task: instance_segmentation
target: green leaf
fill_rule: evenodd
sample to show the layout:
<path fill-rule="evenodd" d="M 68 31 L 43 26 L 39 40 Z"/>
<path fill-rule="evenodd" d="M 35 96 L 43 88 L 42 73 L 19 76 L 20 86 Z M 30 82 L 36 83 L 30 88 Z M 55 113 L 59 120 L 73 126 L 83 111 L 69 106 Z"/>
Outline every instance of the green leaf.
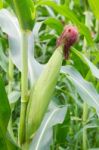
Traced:
<path fill-rule="evenodd" d="M 97 0 L 88 0 L 90 6 L 96 18 L 99 20 L 99 1 Z"/>
<path fill-rule="evenodd" d="M 32 30 L 34 23 L 35 14 L 34 9 L 34 4 L 32 0 L 20 0 L 22 1 L 18 0 L 6 0 L 6 2 L 8 2 L 15 12 L 17 16 L 22 29 L 25 30 Z"/>
<path fill-rule="evenodd" d="M 1 9 L 3 10 L 0 10 L 0 26 L 3 32 L 7 34 L 8 36 L 9 46 L 11 53 L 11 57 L 13 62 L 20 71 L 21 71 L 21 46 L 22 40 L 21 35 L 22 37 L 18 22 L 16 17 L 11 14 L 10 12 L 5 9 Z M 35 25 L 33 30 L 32 33 L 29 34 L 28 39 L 28 54 L 29 60 L 28 58 L 29 64 L 28 62 L 29 68 L 29 72 L 31 83 L 35 82 L 35 81 L 39 76 L 43 68 L 43 65 L 39 64 L 34 57 L 34 40 L 37 40 L 38 36 L 38 33 L 41 26 L 43 22 L 39 22 L 38 24 L 38 21 Z M 1 58 L 0 62 L 2 60 Z"/>
<path fill-rule="evenodd" d="M 7 130 L 7 127 L 11 112 L 10 107 L 6 93 L 3 81 L 1 77 L 0 78 L 0 123 L 3 133 L 5 134 Z"/>
<path fill-rule="evenodd" d="M 73 65 L 72 63 L 73 67 L 75 67 L 79 72 L 79 74 L 80 72 L 82 76 L 85 77 L 87 76 L 85 75 L 87 75 L 89 70 L 90 70 L 89 66 L 81 59 L 82 58 L 78 56 L 74 50 L 74 48 L 71 48 L 71 52 L 72 56 L 71 54 L 71 60 L 73 61 Z M 78 52 L 80 51 L 75 50 Z M 83 67 L 82 68 L 82 66 L 83 66 Z"/>
<path fill-rule="evenodd" d="M 8 123 L 10 116 L 10 112 L 11 114 L 10 110 L 10 106 L 9 105 L 7 96 L 5 90 L 3 81 L 0 75 L 0 147 L 2 147 L 2 150 L 7 150 L 6 140 L 5 139 L 7 128 Z"/>
<path fill-rule="evenodd" d="M 7 147 L 5 137 L 4 133 L 3 133 L 0 125 L 0 147 L 2 147 L 2 150 L 7 150 Z"/>
<path fill-rule="evenodd" d="M 11 112 L 10 107 L 7 96 L 4 85 L 3 81 L 0 75 L 0 147 L 2 147 L 2 150 L 18 150 L 19 148 L 13 143 L 12 142 L 10 139 L 10 137 L 8 137 L 7 132 L 8 120 L 9 122 Z"/>
<path fill-rule="evenodd" d="M 83 78 L 77 70 L 71 66 L 65 66 L 67 67 L 63 67 L 63 72 L 66 73 L 67 78 L 71 81 L 77 90 L 79 94 L 83 101 L 87 102 L 88 104 L 89 105 L 95 108 L 97 112 L 98 116 L 99 114 L 99 95 L 93 85 L 93 84 L 83 79 Z"/>
<path fill-rule="evenodd" d="M 89 148 L 91 149 L 87 149 L 90 150 L 99 150 L 99 148 Z"/>
<path fill-rule="evenodd" d="M 14 144 L 13 138 L 12 140 L 9 134 L 10 133 L 7 133 L 6 136 L 5 140 L 6 140 L 7 147 L 8 149 L 6 150 L 21 150 L 15 142 Z"/>
<path fill-rule="evenodd" d="M 66 6 L 65 4 L 64 6 L 58 5 L 54 2 L 50 1 L 45 1 L 43 0 L 39 2 L 38 1 L 37 6 L 42 5 L 46 5 L 51 7 L 58 13 L 64 16 L 70 20 L 75 24 L 76 24 L 76 25 L 78 28 L 80 32 L 80 33 L 84 35 L 87 41 L 90 46 L 94 45 L 94 43 L 89 30 L 87 27 L 78 20 L 76 15 L 67 7 Z"/>
<path fill-rule="evenodd" d="M 34 47 L 36 40 L 39 41 L 39 31 L 41 27 L 43 22 L 36 22 L 36 23 L 31 34 L 30 35 L 28 41 L 29 42 L 28 45 L 28 50 L 29 64 L 28 62 L 29 66 L 29 70 L 30 78 L 31 85 L 33 85 L 33 83 L 37 80 L 41 73 L 45 65 L 43 65 L 37 62 L 37 61 L 34 56 Z"/>
<path fill-rule="evenodd" d="M 16 18 L 8 11 L 5 9 L 1 9 L 0 12 L 0 27 L 2 31 L 8 35 L 9 46 L 10 48 L 12 59 L 13 63 L 17 66 L 20 71 L 21 69 L 21 59 L 20 61 L 21 57 L 21 53 L 20 55 L 21 51 L 21 42 L 22 42 L 20 29 L 19 26 L 19 25 Z"/>
<path fill-rule="evenodd" d="M 20 96 L 21 95 L 19 91 L 14 91 L 10 93 L 8 97 L 9 99 L 9 103 L 12 104 L 16 103 Z"/>
<path fill-rule="evenodd" d="M 0 39 L 0 65 L 5 72 L 9 71 L 8 70 L 8 60 L 3 51 L 3 49 L 2 44 Z"/>
<path fill-rule="evenodd" d="M 85 54 L 83 54 L 75 49 L 76 48 L 72 48 L 72 52 L 76 54 L 85 64 L 89 67 L 94 77 L 95 76 L 98 80 L 99 78 L 99 70 L 89 59 L 85 56 L 83 55 Z"/>
<path fill-rule="evenodd" d="M 52 106 L 52 109 L 47 113 L 46 114 L 43 120 L 41 125 L 33 139 L 33 140 L 30 146 L 30 150 L 34 149 L 37 150 L 45 150 L 43 149 L 49 150 L 51 142 L 52 135 L 53 135 L 52 131 L 52 127 L 56 125 L 57 124 L 61 124 L 64 120 L 66 114 L 67 108 L 66 106 L 60 107 Z"/>
<path fill-rule="evenodd" d="M 3 133 L 0 125 L 0 147 L 2 147 L 2 150 L 20 150 L 19 147 L 12 142 L 11 141 L 9 138 L 10 137 L 8 137 L 4 134 Z"/>
<path fill-rule="evenodd" d="M 46 19 L 44 23 L 46 24 L 53 29 L 55 29 L 58 35 L 59 34 L 60 35 L 63 30 L 63 26 L 61 22 L 58 20 L 54 18 L 48 17 L 50 18 Z"/>
<path fill-rule="evenodd" d="M 0 0 L 0 9 L 3 8 L 3 2 L 4 1 Z"/>

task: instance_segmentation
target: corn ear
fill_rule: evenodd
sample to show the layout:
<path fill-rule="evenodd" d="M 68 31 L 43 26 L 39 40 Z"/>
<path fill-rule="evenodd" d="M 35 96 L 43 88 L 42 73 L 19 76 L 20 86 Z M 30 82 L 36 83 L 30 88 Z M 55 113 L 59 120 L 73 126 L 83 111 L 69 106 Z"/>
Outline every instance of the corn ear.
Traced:
<path fill-rule="evenodd" d="M 35 132 L 38 128 L 40 124 L 47 109 L 48 105 L 50 101 L 56 84 L 59 74 L 62 63 L 63 57 L 63 50 L 62 46 L 61 46 L 57 48 L 50 59 L 41 75 L 37 81 L 35 85 L 32 89 L 30 95 L 30 99 L 28 104 L 26 120 L 26 133 L 27 139 L 31 138 Z"/>

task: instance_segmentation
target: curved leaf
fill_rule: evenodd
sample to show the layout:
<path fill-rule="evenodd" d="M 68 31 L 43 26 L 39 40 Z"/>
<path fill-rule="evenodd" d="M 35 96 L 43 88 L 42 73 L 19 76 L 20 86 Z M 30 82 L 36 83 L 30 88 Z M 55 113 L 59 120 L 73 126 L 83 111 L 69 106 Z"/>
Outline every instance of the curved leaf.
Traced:
<path fill-rule="evenodd" d="M 7 96 L 4 85 L 3 81 L 0 75 L 0 147 L 2 147 L 2 150 L 11 150 L 9 149 L 14 150 L 19 150 L 19 148 L 13 143 L 11 141 L 8 137 L 7 132 L 7 128 L 11 113 L 10 107 Z"/>
<path fill-rule="evenodd" d="M 16 18 L 17 17 L 12 16 L 10 12 L 5 9 L 1 9 L 3 10 L 0 10 L 0 26 L 3 32 L 4 32 L 8 35 L 9 45 L 11 53 L 11 57 L 13 62 L 20 71 L 21 71 L 21 51 L 22 37 L 18 22 Z M 39 29 L 40 29 L 42 23 L 39 24 L 37 23 L 34 28 L 33 32 L 30 33 L 28 39 L 28 58 L 29 56 L 28 62 L 29 68 L 29 72 L 31 83 L 33 83 L 39 76 L 43 68 L 43 65 L 39 64 L 36 60 L 35 58 L 34 60 L 34 38 L 36 38 L 37 37 Z M 36 34 L 36 37 L 35 36 Z"/>
<path fill-rule="evenodd" d="M 45 66 L 37 62 L 35 58 L 34 57 L 34 48 L 35 42 L 38 38 L 39 40 L 38 33 L 39 31 L 43 22 L 38 22 L 40 23 L 37 22 L 34 27 L 33 31 L 32 32 L 29 36 L 28 41 L 28 57 L 29 59 L 28 60 L 29 72 L 31 84 L 33 84 L 37 79 L 40 75 L 44 67 Z"/>
<path fill-rule="evenodd" d="M 50 110 L 51 111 L 47 113 L 44 118 L 41 125 L 33 139 L 33 140 L 30 146 L 30 150 L 34 150 L 32 149 L 39 150 L 45 150 L 43 149 L 49 150 L 50 148 L 51 141 L 52 135 L 52 127 L 57 124 L 61 124 L 64 120 L 66 114 L 67 108 L 66 106 L 62 107 L 59 108 L 59 107 L 54 106 L 54 108 Z"/>
<path fill-rule="evenodd" d="M 78 71 L 71 66 L 67 66 L 62 68 L 62 72 L 66 73 L 67 78 L 71 81 L 77 90 L 79 94 L 83 101 L 87 102 L 88 104 L 96 109 L 98 116 L 99 114 L 99 95 L 96 90 L 92 84 L 92 83 L 89 82 L 83 79 L 83 78 Z"/>
<path fill-rule="evenodd" d="M 22 1 L 18 0 L 6 0 L 6 2 L 8 2 L 13 9 L 17 16 L 21 27 L 23 30 L 32 30 L 34 23 L 35 14 L 34 9 L 34 4 L 32 0 L 20 0 Z"/>
<path fill-rule="evenodd" d="M 97 0 L 88 0 L 90 6 L 94 14 L 99 21 L 99 1 Z"/>
<path fill-rule="evenodd" d="M 12 58 L 12 60 L 16 66 L 17 66 L 19 70 L 21 70 L 20 59 L 20 53 L 22 38 L 21 39 L 21 34 L 18 23 L 15 17 L 10 14 L 10 12 L 5 9 L 1 9 L 0 12 L 0 26 L 3 32 L 5 32 L 8 36 L 9 44 L 11 52 Z"/>
<path fill-rule="evenodd" d="M 72 48 L 72 52 L 76 54 L 85 64 L 89 67 L 94 77 L 95 76 L 98 80 L 99 78 L 99 70 L 89 59 L 85 56 L 83 55 L 85 54 L 83 54 L 75 49 L 76 48 Z"/>
<path fill-rule="evenodd" d="M 0 40 L 0 65 L 5 72 L 9 71 L 8 70 L 8 60 L 4 53 L 3 52 L 3 48 Z"/>

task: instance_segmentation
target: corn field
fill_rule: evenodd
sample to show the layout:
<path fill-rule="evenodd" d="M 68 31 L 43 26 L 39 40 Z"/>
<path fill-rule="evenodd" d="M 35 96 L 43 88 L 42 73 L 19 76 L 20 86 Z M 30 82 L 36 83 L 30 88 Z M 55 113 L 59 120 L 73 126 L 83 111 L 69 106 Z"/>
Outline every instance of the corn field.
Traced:
<path fill-rule="evenodd" d="M 99 0 L 0 0 L 0 150 L 99 150 Z"/>

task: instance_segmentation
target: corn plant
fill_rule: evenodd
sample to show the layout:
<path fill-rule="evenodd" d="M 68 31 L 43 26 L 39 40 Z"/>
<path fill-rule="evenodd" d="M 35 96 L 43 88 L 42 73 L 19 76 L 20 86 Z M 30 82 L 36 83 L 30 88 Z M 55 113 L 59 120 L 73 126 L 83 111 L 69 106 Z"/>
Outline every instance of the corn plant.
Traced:
<path fill-rule="evenodd" d="M 0 132 L 0 147 L 4 150 L 55 150 L 84 150 L 99 149 L 99 122 L 98 118 L 99 110 L 99 80 L 99 72 L 98 68 L 99 58 L 98 46 L 99 38 L 99 17 L 98 12 L 99 8 L 99 4 L 98 0 L 37 0 L 1 0 L 0 3 Z"/>

